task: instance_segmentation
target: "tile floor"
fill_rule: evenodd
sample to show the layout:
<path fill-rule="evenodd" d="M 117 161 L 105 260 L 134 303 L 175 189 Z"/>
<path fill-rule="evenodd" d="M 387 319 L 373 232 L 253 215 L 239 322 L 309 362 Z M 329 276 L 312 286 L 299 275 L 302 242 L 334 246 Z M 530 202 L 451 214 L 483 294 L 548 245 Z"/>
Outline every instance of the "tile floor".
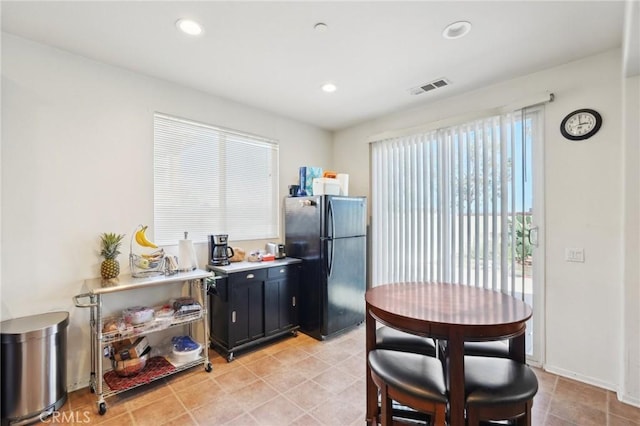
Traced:
<path fill-rule="evenodd" d="M 300 333 L 297 338 L 289 337 L 241 356 L 230 363 L 210 349 L 214 369 L 210 374 L 198 367 L 108 399 L 108 411 L 103 417 L 96 413 L 95 395 L 84 389 L 70 393 L 68 401 L 62 408 L 57 419 L 50 417 L 45 423 L 119 425 L 236 425 L 240 426 L 267 425 L 335 426 L 364 425 L 365 404 L 364 326 L 322 343 Z M 532 425 L 537 426 L 615 426 L 640 425 L 640 409 L 618 402 L 614 393 L 560 377 L 535 369 L 540 386 L 534 402 Z"/>

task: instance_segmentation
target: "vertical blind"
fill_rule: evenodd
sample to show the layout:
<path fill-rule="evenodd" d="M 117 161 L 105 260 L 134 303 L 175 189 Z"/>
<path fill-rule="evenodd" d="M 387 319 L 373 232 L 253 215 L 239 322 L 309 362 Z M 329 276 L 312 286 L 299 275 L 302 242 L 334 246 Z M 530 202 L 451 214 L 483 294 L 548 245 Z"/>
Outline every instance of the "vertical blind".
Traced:
<path fill-rule="evenodd" d="M 189 238 L 197 242 L 207 241 L 207 234 L 229 234 L 229 240 L 265 239 L 278 237 L 279 216 L 278 203 L 278 145 L 276 141 L 244 133 L 157 113 L 154 116 L 154 210 L 155 242 L 161 244 L 173 244 L 184 237 L 184 231 L 189 231 Z"/>
<path fill-rule="evenodd" d="M 525 163 L 521 159 L 527 152 L 526 140 L 535 117 L 516 112 L 493 116 L 459 125 L 417 134 L 378 141 L 371 144 L 372 192 L 372 285 L 392 282 L 429 281 L 453 282 L 483 287 L 513 294 L 524 292 L 516 279 L 516 261 L 522 262 L 526 254 L 518 251 L 519 243 L 518 224 L 525 212 L 521 197 Z"/>

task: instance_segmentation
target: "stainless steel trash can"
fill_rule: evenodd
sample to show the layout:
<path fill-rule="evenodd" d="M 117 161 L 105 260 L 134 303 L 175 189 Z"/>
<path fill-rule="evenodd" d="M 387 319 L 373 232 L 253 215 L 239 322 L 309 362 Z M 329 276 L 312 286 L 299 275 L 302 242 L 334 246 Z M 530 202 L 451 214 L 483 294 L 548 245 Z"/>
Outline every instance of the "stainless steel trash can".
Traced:
<path fill-rule="evenodd" d="M 25 424 L 45 417 L 61 407 L 67 399 L 66 368 L 67 354 L 67 329 L 69 321 L 69 312 L 52 312 L 8 320 L 0 322 L 1 344 L 1 374 L 2 382 L 0 400 L 2 425 L 15 424 Z"/>

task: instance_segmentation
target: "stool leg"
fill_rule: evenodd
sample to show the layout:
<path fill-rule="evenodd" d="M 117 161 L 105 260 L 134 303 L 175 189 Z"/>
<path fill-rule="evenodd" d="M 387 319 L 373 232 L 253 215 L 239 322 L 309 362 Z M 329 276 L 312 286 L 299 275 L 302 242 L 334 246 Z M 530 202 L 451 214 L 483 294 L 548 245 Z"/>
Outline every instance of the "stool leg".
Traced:
<path fill-rule="evenodd" d="M 382 426 L 393 426 L 392 413 L 392 400 L 389 398 L 387 386 L 382 386 L 380 390 L 381 392 L 381 422 Z"/>
<path fill-rule="evenodd" d="M 478 411 L 468 406 L 467 409 L 467 426 L 479 426 L 479 422 L 480 420 Z"/>
<path fill-rule="evenodd" d="M 446 406 L 443 404 L 438 404 L 435 408 L 435 413 L 433 417 L 432 415 L 433 422 L 431 426 L 445 426 L 446 424 Z"/>
<path fill-rule="evenodd" d="M 525 403 L 525 411 L 524 415 L 519 417 L 516 422 L 517 426 L 531 426 L 531 412 L 533 401 L 534 400 L 530 400 Z"/>

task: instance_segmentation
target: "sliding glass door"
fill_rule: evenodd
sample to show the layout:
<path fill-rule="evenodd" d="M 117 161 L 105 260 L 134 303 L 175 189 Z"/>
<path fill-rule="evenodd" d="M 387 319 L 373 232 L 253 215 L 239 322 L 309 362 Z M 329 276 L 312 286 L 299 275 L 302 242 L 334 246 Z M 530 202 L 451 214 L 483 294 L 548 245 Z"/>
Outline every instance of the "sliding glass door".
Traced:
<path fill-rule="evenodd" d="M 543 331 L 539 279 L 542 264 L 538 264 L 541 237 L 538 192 L 543 186 L 535 180 L 542 175 L 540 169 L 542 108 L 516 111 L 411 136 L 394 138 L 371 143 L 372 196 L 372 285 L 390 282 L 423 281 L 453 282 L 496 290 L 521 298 L 534 307 L 534 318 L 528 329 L 527 350 L 533 361 L 540 361 L 540 341 L 536 337 Z"/>

